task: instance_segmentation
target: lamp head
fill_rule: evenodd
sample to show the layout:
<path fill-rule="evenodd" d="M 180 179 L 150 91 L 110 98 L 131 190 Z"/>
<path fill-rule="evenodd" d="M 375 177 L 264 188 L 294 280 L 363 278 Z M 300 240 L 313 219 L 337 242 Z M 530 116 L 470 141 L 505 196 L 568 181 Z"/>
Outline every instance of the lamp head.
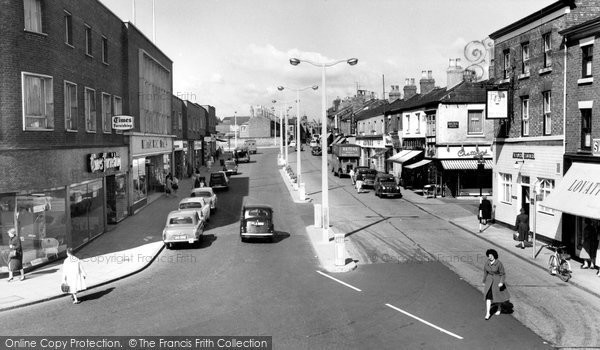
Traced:
<path fill-rule="evenodd" d="M 300 64 L 300 60 L 296 58 L 290 58 L 289 61 L 291 65 L 296 66 L 299 64 Z"/>
<path fill-rule="evenodd" d="M 311 87 L 313 90 L 317 90 L 319 88 L 317 87 L 319 86 L 315 85 Z"/>
<path fill-rule="evenodd" d="M 283 86 L 279 86 L 276 88 L 280 91 L 283 91 L 285 88 Z"/>
<path fill-rule="evenodd" d="M 356 58 L 351 58 L 347 60 L 347 63 L 352 66 L 357 64 L 358 63 L 358 59 Z"/>

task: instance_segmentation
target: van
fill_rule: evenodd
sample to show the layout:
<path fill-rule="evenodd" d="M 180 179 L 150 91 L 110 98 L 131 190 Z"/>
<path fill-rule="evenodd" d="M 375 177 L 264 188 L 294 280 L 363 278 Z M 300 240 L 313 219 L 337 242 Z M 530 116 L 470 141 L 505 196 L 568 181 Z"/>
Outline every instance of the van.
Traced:
<path fill-rule="evenodd" d="M 245 140 L 244 143 L 245 146 L 251 154 L 256 154 L 257 152 L 256 140 L 252 139 L 247 139 L 249 140 Z"/>

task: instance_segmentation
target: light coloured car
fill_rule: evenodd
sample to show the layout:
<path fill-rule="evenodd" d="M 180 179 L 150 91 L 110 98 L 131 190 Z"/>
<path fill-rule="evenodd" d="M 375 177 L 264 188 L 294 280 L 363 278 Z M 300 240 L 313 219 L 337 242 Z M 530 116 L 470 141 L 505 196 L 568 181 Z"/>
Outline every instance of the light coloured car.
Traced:
<path fill-rule="evenodd" d="M 201 197 L 190 197 L 182 199 L 179 203 L 179 210 L 191 209 L 195 209 L 203 220 L 205 221 L 205 225 L 210 220 L 210 216 L 211 212 L 210 205 L 208 201 Z"/>
<path fill-rule="evenodd" d="M 168 214 L 165 226 L 162 234 L 163 242 L 168 249 L 173 248 L 175 243 L 187 243 L 192 244 L 199 243 L 203 237 L 204 229 L 204 220 L 201 219 L 197 211 L 193 209 L 187 209 L 185 210 L 180 210 L 172 211 Z"/>
<path fill-rule="evenodd" d="M 313 148 L 318 146 L 320 144 L 315 140 L 311 140 L 309 145 L 311 146 L 309 147 L 313 147 Z"/>
<path fill-rule="evenodd" d="M 229 161 L 225 161 L 225 163 L 223 169 L 226 173 L 226 175 L 236 175 L 238 172 L 238 167 L 235 161 L 231 160 Z"/>
<path fill-rule="evenodd" d="M 216 195 L 211 187 L 199 187 L 201 188 L 196 188 L 192 189 L 190 196 L 191 197 L 199 197 L 203 198 L 207 201 L 209 202 L 210 208 L 213 213 L 216 210 L 217 206 L 217 195 Z"/>
<path fill-rule="evenodd" d="M 295 140 L 291 140 L 289 143 L 289 146 L 292 147 L 296 147 L 296 142 Z"/>

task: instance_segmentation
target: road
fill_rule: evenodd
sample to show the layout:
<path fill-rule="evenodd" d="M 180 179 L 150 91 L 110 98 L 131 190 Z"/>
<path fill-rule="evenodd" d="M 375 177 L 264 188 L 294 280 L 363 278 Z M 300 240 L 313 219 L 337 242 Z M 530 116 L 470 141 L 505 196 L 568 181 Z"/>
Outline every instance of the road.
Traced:
<path fill-rule="evenodd" d="M 419 241 L 413 234 L 425 226 L 439 235 L 451 236 L 452 232 L 445 224 L 411 204 L 398 199 L 401 210 L 371 195 L 356 198 L 352 193 L 334 193 L 332 203 L 345 203 L 346 212 L 335 208 L 332 223 L 355 229 L 352 237 L 361 252 L 360 259 L 368 258 L 371 263 L 361 263 L 357 270 L 344 274 L 329 275 L 322 272 L 304 230 L 313 220 L 312 204 L 293 204 L 277 171 L 275 150 L 260 150 L 250 164 L 240 164 L 240 174 L 231 177 L 230 190 L 219 194 L 219 207 L 209 223 L 206 241 L 199 247 L 183 246 L 173 250 L 164 250 L 149 268 L 131 277 L 86 292 L 84 304 L 72 305 L 66 298 L 0 313 L 0 333 L 7 335 L 183 335 L 192 336 L 227 335 L 272 335 L 275 349 L 541 349 L 552 348 L 533 332 L 509 315 L 502 315 L 484 322 L 483 295 L 453 272 Z M 275 227 L 279 235 L 274 243 L 260 242 L 242 243 L 239 238 L 239 213 L 243 197 L 252 197 L 275 207 Z M 148 214 L 149 235 L 160 235 L 165 217 L 146 209 L 137 215 Z M 318 181 L 317 161 L 305 151 L 307 181 Z M 380 263 L 386 256 L 399 260 L 394 263 Z"/>

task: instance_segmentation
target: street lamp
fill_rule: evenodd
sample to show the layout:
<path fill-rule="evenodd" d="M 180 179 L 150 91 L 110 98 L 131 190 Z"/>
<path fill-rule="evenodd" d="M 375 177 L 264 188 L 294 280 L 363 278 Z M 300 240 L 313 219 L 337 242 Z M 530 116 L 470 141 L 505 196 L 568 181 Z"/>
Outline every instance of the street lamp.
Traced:
<path fill-rule="evenodd" d="M 322 93 L 321 140 L 321 144 L 322 150 L 325 150 L 325 154 L 322 158 L 322 215 L 321 215 L 323 234 L 323 238 L 325 241 L 329 241 L 329 205 L 328 192 L 327 149 L 327 126 L 326 83 L 326 68 L 345 62 L 352 66 L 357 64 L 358 60 L 357 58 L 352 58 L 345 60 L 340 60 L 322 63 L 309 60 L 294 58 L 290 58 L 289 61 L 291 65 L 296 66 L 303 62 L 310 64 L 317 67 L 320 67 L 322 71 L 322 81 L 321 85 L 322 89 Z"/>
<path fill-rule="evenodd" d="M 237 111 L 235 111 L 234 114 L 234 146 L 236 150 L 237 148 Z"/>
<path fill-rule="evenodd" d="M 303 91 L 309 89 L 317 90 L 318 86 L 316 85 L 300 88 L 291 88 L 282 86 L 278 86 L 278 90 L 282 91 L 285 89 L 296 91 L 296 126 L 296 142 L 297 164 L 297 179 L 298 189 L 300 189 L 302 185 L 301 178 L 301 147 L 300 143 L 301 139 L 300 126 L 300 102 L 299 95 L 300 91 Z M 302 192 L 300 198 L 304 201 L 304 195 Z"/>
<path fill-rule="evenodd" d="M 288 102 L 282 102 L 279 110 L 280 114 L 280 150 L 278 158 L 278 165 L 286 165 L 288 160 L 287 153 L 287 129 L 285 131 L 285 138 L 284 135 L 283 123 L 284 121 L 284 111 L 285 105 L 291 104 Z M 285 158 L 284 155 L 284 150 L 283 152 L 284 144 L 284 138 L 286 139 L 285 148 Z M 285 121 L 287 126 L 287 110 L 286 113 L 286 117 Z M 276 99 L 271 101 L 275 104 L 277 103 Z M 288 107 L 288 109 L 290 108 L 292 107 Z"/>

